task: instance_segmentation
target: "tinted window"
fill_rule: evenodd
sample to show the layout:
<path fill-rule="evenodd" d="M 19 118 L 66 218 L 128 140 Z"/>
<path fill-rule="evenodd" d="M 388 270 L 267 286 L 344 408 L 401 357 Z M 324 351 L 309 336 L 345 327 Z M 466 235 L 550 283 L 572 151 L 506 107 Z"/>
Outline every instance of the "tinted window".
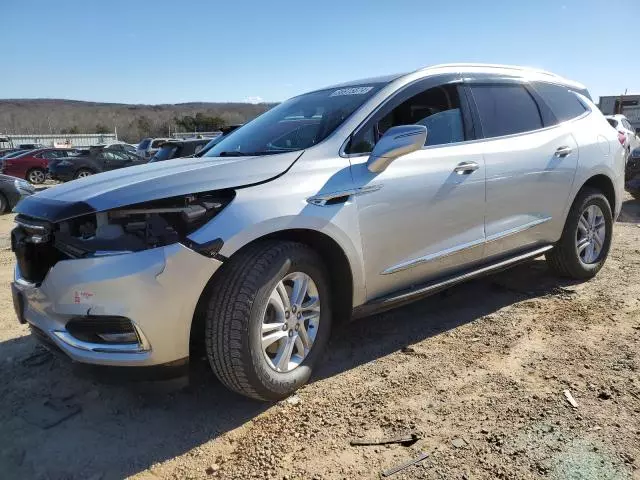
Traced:
<path fill-rule="evenodd" d="M 46 159 L 52 159 L 63 158 L 67 156 L 66 151 L 60 150 L 54 150 L 52 151 L 44 152 L 42 156 Z"/>
<path fill-rule="evenodd" d="M 138 149 L 142 150 L 146 150 L 149 146 L 151 142 L 151 140 L 150 138 L 146 138 L 141 141 L 138 146 Z"/>
<path fill-rule="evenodd" d="M 167 160 L 173 158 L 178 148 L 176 145 L 166 144 L 149 160 L 149 163 Z"/>
<path fill-rule="evenodd" d="M 530 93 L 522 85 L 473 85 L 471 89 L 478 109 L 483 131 L 485 138 L 495 137 L 526 132 L 542 128 L 542 121 L 540 112 L 536 103 Z"/>
<path fill-rule="evenodd" d="M 121 153 L 112 151 L 103 151 L 100 155 L 101 158 L 105 160 L 119 161 L 123 161 L 128 160 L 127 156 Z"/>
<path fill-rule="evenodd" d="M 462 114 L 457 87 L 453 85 L 445 85 L 423 91 L 406 100 L 399 105 L 393 106 L 391 111 L 382 111 L 379 118 L 374 120 L 373 124 L 365 127 L 357 133 L 346 150 L 347 153 L 366 153 L 371 152 L 375 144 L 388 129 L 395 126 L 417 124 L 427 126 L 427 139 L 425 145 L 430 146 L 459 142 L 465 140 Z"/>
<path fill-rule="evenodd" d="M 559 122 L 563 122 L 577 117 L 583 114 L 587 110 L 575 94 L 567 88 L 562 86 L 544 83 L 535 83 L 535 89 L 552 111 Z"/>
<path fill-rule="evenodd" d="M 631 125 L 626 118 L 622 120 L 624 126 L 629 130 L 633 130 Z"/>
<path fill-rule="evenodd" d="M 617 128 L 617 121 L 615 119 L 607 118 L 607 121 L 613 128 Z"/>
<path fill-rule="evenodd" d="M 154 140 L 151 144 L 151 148 L 159 148 L 159 146 L 163 143 L 167 141 L 164 139 L 160 139 L 158 140 Z"/>

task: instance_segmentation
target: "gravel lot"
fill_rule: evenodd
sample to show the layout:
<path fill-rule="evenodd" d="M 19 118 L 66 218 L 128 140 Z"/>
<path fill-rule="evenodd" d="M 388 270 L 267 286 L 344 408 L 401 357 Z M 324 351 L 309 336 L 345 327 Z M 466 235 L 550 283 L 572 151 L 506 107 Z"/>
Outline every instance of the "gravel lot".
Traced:
<path fill-rule="evenodd" d="M 463 285 L 411 306 L 355 322 L 335 332 L 322 368 L 300 393 L 278 404 L 260 404 L 227 392 L 201 362 L 196 364 L 190 386 L 181 383 L 110 385 L 77 375 L 70 364 L 46 352 L 29 337 L 28 328 L 16 323 L 9 287 L 14 261 L 8 242 L 13 216 L 0 217 L 0 476 L 4 478 L 80 479 L 235 478 L 314 479 L 379 478 L 380 472 L 426 452 L 429 458 L 390 477 L 440 479 L 511 478 L 604 479 L 640 477 L 640 202 L 628 199 L 616 227 L 613 249 L 606 265 L 595 280 L 577 285 L 550 277 L 543 261 L 535 261 L 500 274 Z M 350 440 L 413 434 L 420 436 L 413 445 L 350 446 Z M 568 389 L 578 406 L 573 408 L 563 394 Z"/>

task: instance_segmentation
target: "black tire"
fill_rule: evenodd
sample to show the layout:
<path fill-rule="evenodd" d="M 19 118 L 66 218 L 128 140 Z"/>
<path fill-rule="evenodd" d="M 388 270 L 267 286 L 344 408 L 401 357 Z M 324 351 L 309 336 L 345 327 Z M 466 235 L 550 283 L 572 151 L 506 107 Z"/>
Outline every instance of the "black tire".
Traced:
<path fill-rule="evenodd" d="M 205 315 L 205 335 L 207 355 L 213 371 L 225 386 L 241 394 L 261 401 L 273 401 L 287 397 L 308 381 L 329 339 L 332 318 L 330 292 L 327 273 L 318 254 L 307 246 L 293 242 L 264 241 L 230 259 L 223 267 L 212 288 Z M 262 349 L 261 328 L 264 313 L 270 294 L 278 283 L 290 272 L 302 272 L 310 276 L 319 291 L 321 318 L 313 345 L 307 356 L 298 367 L 286 373 L 278 372 L 269 365 Z"/>
<path fill-rule="evenodd" d="M 4 194 L 0 193 L 0 215 L 2 215 L 6 213 L 9 209 L 9 203 Z"/>
<path fill-rule="evenodd" d="M 47 175 L 46 171 L 40 168 L 33 168 L 27 172 L 26 176 L 26 180 L 33 184 L 43 184 L 46 179 L 46 175 Z"/>
<path fill-rule="evenodd" d="M 74 177 L 75 179 L 82 178 L 84 177 L 93 175 L 95 172 L 92 171 L 92 170 L 84 168 L 81 168 L 75 173 Z"/>
<path fill-rule="evenodd" d="M 552 250 L 546 254 L 546 260 L 552 271 L 561 276 L 581 280 L 589 279 L 595 276 L 604 264 L 609 253 L 613 230 L 613 218 L 610 204 L 600 190 L 589 188 L 583 188 L 576 197 L 567 217 L 562 235 L 560 239 Z M 597 205 L 603 213 L 605 224 L 606 234 L 602 249 L 595 263 L 584 264 L 580 259 L 576 249 L 576 238 L 579 219 L 586 208 L 591 205 Z"/>

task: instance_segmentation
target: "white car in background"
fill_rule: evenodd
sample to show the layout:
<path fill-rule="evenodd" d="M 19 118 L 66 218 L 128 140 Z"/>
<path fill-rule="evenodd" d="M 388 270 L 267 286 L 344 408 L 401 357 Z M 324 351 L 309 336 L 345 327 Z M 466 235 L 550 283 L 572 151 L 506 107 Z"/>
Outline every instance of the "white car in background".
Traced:
<path fill-rule="evenodd" d="M 617 114 L 615 115 L 609 115 L 605 116 L 610 125 L 618 131 L 618 138 L 621 144 L 625 147 L 627 154 L 627 159 L 630 155 L 630 152 L 636 148 L 640 147 L 640 140 L 636 134 L 633 127 L 625 116 L 621 114 Z"/>
<path fill-rule="evenodd" d="M 150 159 L 159 149 L 162 144 L 171 139 L 165 138 L 144 138 L 138 145 L 136 150 L 136 154 L 140 157 Z"/>

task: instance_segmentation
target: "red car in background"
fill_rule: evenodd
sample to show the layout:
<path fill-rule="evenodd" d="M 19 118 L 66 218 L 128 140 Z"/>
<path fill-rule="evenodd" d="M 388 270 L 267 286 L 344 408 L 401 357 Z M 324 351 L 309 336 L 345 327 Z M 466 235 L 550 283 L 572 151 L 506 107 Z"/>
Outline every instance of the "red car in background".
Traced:
<path fill-rule="evenodd" d="M 58 159 L 72 156 L 73 149 L 46 148 L 28 151 L 15 157 L 2 160 L 1 173 L 12 176 L 25 179 L 33 184 L 40 184 L 44 182 L 46 178 L 48 165 L 48 161 L 52 159 Z"/>

